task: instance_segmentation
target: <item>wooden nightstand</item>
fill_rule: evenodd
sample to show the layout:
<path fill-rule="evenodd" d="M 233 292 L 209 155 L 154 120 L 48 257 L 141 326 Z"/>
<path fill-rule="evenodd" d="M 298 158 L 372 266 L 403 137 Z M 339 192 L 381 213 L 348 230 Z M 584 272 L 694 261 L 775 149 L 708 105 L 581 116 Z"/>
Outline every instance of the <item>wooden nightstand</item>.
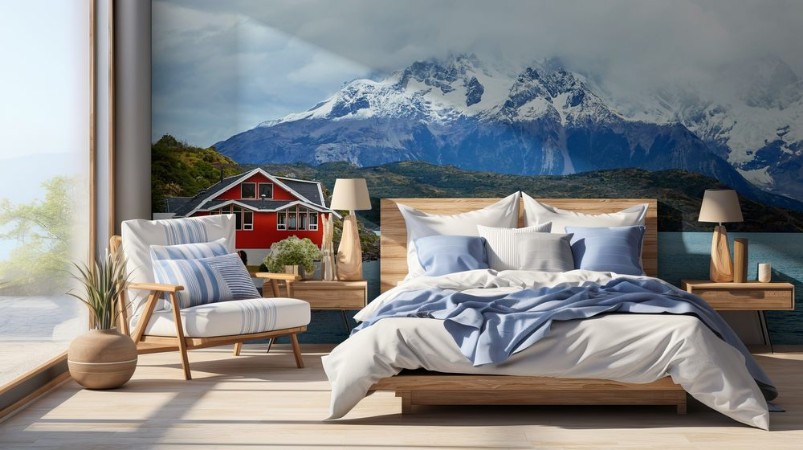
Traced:
<path fill-rule="evenodd" d="M 292 283 L 290 296 L 310 302 L 311 309 L 328 310 L 359 310 L 367 305 L 367 281 L 338 281 L 300 280 Z"/>
<path fill-rule="evenodd" d="M 795 310 L 795 301 L 794 284 L 779 282 L 772 282 L 718 283 L 707 280 L 682 280 L 680 285 L 683 289 L 704 299 L 713 309 L 723 311 L 757 311 L 762 334 L 765 344 L 769 345 L 770 351 L 774 351 L 767 327 L 764 311 L 769 310 Z"/>
<path fill-rule="evenodd" d="M 349 310 L 359 310 L 367 305 L 367 281 L 332 281 L 310 280 L 289 280 L 287 287 L 289 297 L 300 299 L 309 302 L 311 310 L 339 310 L 347 330 L 352 330 L 345 312 Z"/>
<path fill-rule="evenodd" d="M 688 292 L 700 296 L 716 310 L 746 310 L 753 311 L 776 310 L 794 310 L 794 286 L 789 283 L 775 282 L 765 283 L 757 282 L 735 283 L 717 283 L 706 280 L 681 280 L 681 287 Z"/>

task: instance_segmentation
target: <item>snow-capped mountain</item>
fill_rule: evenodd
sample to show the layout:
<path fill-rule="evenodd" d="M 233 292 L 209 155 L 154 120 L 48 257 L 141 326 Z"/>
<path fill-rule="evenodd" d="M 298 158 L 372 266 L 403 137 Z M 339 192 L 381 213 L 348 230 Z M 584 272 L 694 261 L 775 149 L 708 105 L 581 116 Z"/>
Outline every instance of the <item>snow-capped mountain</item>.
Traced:
<path fill-rule="evenodd" d="M 803 82 L 785 62 L 775 57 L 764 57 L 721 66 L 711 84 L 719 87 L 709 92 L 697 86 L 667 86 L 650 95 L 641 96 L 638 104 L 620 104 L 615 97 L 606 96 L 607 101 L 631 120 L 642 120 L 658 123 L 681 123 L 706 143 L 713 152 L 725 159 L 749 181 L 765 190 L 798 199 L 803 199 L 803 99 Z"/>
<path fill-rule="evenodd" d="M 611 168 L 636 167 L 653 170 L 676 168 L 702 173 L 744 192 L 753 188 L 744 177 L 764 188 L 803 199 L 803 190 L 799 178 L 787 183 L 787 175 L 799 167 L 801 143 L 793 124 L 778 125 L 801 110 L 800 99 L 775 101 L 776 92 L 755 92 L 745 107 L 691 101 L 679 91 L 656 94 L 654 105 L 635 114 L 623 113 L 614 100 L 602 97 L 584 76 L 565 70 L 557 60 L 549 60 L 514 69 L 486 64 L 472 56 L 456 56 L 448 59 L 417 62 L 381 80 L 356 79 L 311 109 L 267 122 L 214 145 L 220 152 L 243 164 L 349 161 L 362 167 L 406 160 L 418 160 L 476 170 L 529 175 L 562 174 Z M 777 139 L 764 141 L 751 135 L 758 126 L 775 126 Z M 769 111 L 764 119 L 753 118 L 749 107 Z"/>

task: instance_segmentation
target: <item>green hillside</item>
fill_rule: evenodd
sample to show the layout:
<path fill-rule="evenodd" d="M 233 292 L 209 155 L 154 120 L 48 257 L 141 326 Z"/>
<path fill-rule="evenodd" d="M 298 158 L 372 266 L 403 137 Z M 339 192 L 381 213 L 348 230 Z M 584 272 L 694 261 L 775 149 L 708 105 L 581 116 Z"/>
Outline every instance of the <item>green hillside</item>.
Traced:
<path fill-rule="evenodd" d="M 224 176 L 236 175 L 244 170 L 233 161 L 218 153 L 212 148 L 202 148 L 190 146 L 177 140 L 172 136 L 166 135 L 152 145 L 152 175 L 151 179 L 152 191 L 152 211 L 161 213 L 165 208 L 165 197 L 190 197 L 220 180 L 222 170 Z"/>
<path fill-rule="evenodd" d="M 466 171 L 450 166 L 442 166 L 419 162 L 399 162 L 376 167 L 359 168 L 347 163 L 330 163 L 315 167 L 303 165 L 269 165 L 263 166 L 269 173 L 321 181 L 330 190 L 336 178 L 363 177 L 367 179 L 372 198 L 376 203 L 371 211 L 360 212 L 361 216 L 373 224 L 379 224 L 378 199 L 390 197 L 500 197 L 521 189 L 536 198 L 622 198 L 657 198 L 659 202 L 659 228 L 663 231 L 710 231 L 713 225 L 696 222 L 704 189 L 723 187 L 715 180 L 698 174 L 677 170 L 651 172 L 639 169 L 624 169 L 597 171 L 565 176 L 522 176 Z M 745 222 L 740 224 L 727 224 L 730 231 L 803 232 L 803 213 L 767 206 L 741 198 Z"/>
<path fill-rule="evenodd" d="M 524 176 L 467 171 L 455 167 L 408 161 L 373 167 L 360 168 L 345 162 L 329 163 L 314 167 L 302 164 L 264 165 L 264 169 L 271 174 L 323 182 L 326 196 L 337 178 L 361 177 L 367 179 L 374 205 L 372 210 L 359 212 L 368 227 L 376 229 L 379 224 L 378 199 L 392 197 L 500 197 L 521 190 L 537 198 L 622 198 L 657 198 L 659 202 L 659 226 L 662 231 L 710 231 L 712 225 L 696 222 L 704 189 L 723 187 L 716 180 L 697 174 L 679 170 L 649 171 L 638 169 L 605 170 L 564 176 Z M 192 196 L 218 181 L 221 176 L 230 176 L 256 167 L 238 164 L 210 148 L 204 149 L 187 145 L 167 134 L 152 146 L 152 190 L 153 212 L 164 211 L 165 196 Z M 741 197 L 745 223 L 727 225 L 730 231 L 803 232 L 803 213 L 775 207 L 769 207 Z"/>

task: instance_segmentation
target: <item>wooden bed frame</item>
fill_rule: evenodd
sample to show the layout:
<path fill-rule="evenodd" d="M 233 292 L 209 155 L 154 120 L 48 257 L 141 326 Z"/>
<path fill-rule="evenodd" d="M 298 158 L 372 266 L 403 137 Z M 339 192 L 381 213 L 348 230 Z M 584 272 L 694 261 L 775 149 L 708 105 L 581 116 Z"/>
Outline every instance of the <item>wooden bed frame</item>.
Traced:
<path fill-rule="evenodd" d="M 499 375 L 473 375 L 432 373 L 424 371 L 411 371 L 380 380 L 370 389 L 376 391 L 392 391 L 402 399 L 402 413 L 411 413 L 414 405 L 484 405 L 488 404 L 523 405 L 674 405 L 678 414 L 686 414 L 687 393 L 668 377 L 649 384 L 636 384 L 596 379 L 570 379 Z M 482 208 L 497 202 L 498 198 L 402 198 L 398 199 L 382 199 L 380 203 L 381 234 L 380 239 L 380 254 L 381 288 L 383 292 L 393 287 L 407 275 L 406 246 L 406 226 L 396 204 L 400 203 L 434 214 L 456 214 Z M 657 201 L 653 199 L 538 199 L 545 203 L 563 209 L 594 214 L 614 212 L 643 203 L 649 203 L 642 259 L 646 274 L 657 277 Z M 524 210 L 523 203 L 519 200 L 519 226 L 523 225 Z"/>

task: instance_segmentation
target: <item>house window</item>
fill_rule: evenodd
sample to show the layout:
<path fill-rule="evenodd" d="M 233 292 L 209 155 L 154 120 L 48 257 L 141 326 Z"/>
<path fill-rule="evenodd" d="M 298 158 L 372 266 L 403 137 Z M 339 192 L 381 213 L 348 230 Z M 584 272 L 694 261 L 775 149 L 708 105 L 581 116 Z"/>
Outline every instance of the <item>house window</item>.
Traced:
<path fill-rule="evenodd" d="M 241 199 L 256 199 L 256 183 L 251 182 L 249 183 L 241 183 Z"/>
<path fill-rule="evenodd" d="M 243 230 L 253 230 L 253 212 L 249 211 L 243 211 L 242 216 L 242 218 Z"/>
<path fill-rule="evenodd" d="M 269 183 L 259 183 L 259 199 L 273 199 L 273 184 Z"/>
<path fill-rule="evenodd" d="M 233 212 L 235 216 L 236 222 L 236 230 L 241 230 L 242 228 L 242 208 L 238 206 L 235 206 Z"/>
<path fill-rule="evenodd" d="M 238 206 L 228 205 L 215 210 L 211 210 L 209 214 L 235 214 L 235 224 L 236 230 L 253 230 L 253 212 Z"/>
<path fill-rule="evenodd" d="M 318 213 L 303 207 L 294 207 L 277 213 L 277 230 L 307 230 L 314 231 L 318 230 Z"/>
<path fill-rule="evenodd" d="M 304 209 L 300 209 L 298 213 L 299 221 L 299 225 L 298 229 L 301 230 L 306 230 L 307 226 L 308 210 Z"/>

